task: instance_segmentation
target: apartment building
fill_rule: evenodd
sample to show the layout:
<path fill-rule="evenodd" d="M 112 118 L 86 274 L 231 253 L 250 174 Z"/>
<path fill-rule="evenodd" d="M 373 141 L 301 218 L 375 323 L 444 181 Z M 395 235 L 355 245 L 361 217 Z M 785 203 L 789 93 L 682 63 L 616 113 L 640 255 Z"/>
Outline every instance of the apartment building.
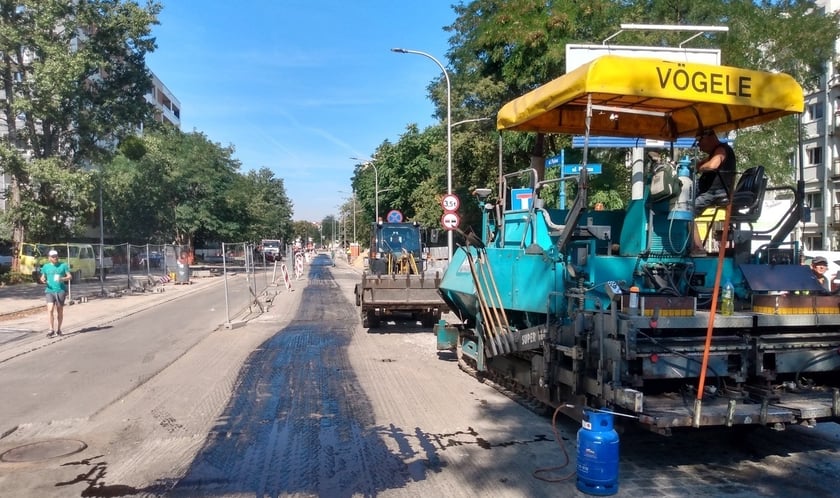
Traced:
<path fill-rule="evenodd" d="M 806 251 L 827 250 L 840 250 L 840 153 L 837 148 L 840 144 L 840 74 L 832 61 L 827 61 L 825 75 L 820 79 L 819 87 L 805 96 L 805 110 L 802 119 L 804 129 L 802 146 L 800 151 L 803 168 L 803 178 L 805 185 L 805 202 L 811 211 L 811 220 L 801 223 L 798 236 Z M 840 9 L 840 0 L 818 0 L 815 2 L 827 12 L 833 12 Z M 836 48 L 840 51 L 840 41 L 835 41 Z"/>
<path fill-rule="evenodd" d="M 146 100 L 155 107 L 155 121 L 162 122 L 168 123 L 180 129 L 180 102 L 153 72 L 152 75 L 152 89 L 150 93 L 146 95 Z"/>

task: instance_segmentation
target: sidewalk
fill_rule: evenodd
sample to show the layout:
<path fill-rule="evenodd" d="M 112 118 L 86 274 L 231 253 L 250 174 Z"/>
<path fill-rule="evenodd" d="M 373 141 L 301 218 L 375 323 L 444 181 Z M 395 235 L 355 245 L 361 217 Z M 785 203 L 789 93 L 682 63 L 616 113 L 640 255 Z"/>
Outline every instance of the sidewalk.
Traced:
<path fill-rule="evenodd" d="M 133 291 L 129 290 L 127 277 L 108 277 L 103 286 L 98 280 L 71 285 L 70 294 L 64 310 L 63 331 L 70 334 L 87 328 L 101 326 L 116 319 L 131 315 L 165 301 L 169 301 L 223 281 L 222 276 L 212 276 L 208 271 L 206 276 L 193 276 L 189 284 L 161 283 L 151 280 L 135 278 L 132 282 Z M 39 346 L 62 338 L 47 339 L 46 335 L 49 330 L 43 285 L 33 283 L 0 287 L 0 363 Z"/>

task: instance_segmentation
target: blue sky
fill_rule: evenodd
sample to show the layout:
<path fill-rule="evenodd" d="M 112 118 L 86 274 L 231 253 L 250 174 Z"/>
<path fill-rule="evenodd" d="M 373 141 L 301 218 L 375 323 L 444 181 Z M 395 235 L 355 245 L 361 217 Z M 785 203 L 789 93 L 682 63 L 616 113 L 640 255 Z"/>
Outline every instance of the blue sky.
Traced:
<path fill-rule="evenodd" d="M 243 172 L 268 167 L 283 181 L 294 206 L 293 219 L 317 221 L 338 211 L 337 206 L 351 196 L 350 180 L 355 163 L 350 157 L 369 157 L 383 140 L 396 141 L 411 122 L 423 128 L 434 123 L 434 108 L 427 94 L 428 83 L 442 75 L 438 66 L 425 56 L 391 53 L 390 48 L 400 47 L 429 53 L 445 65 L 449 34 L 442 29 L 455 21 L 451 0 L 359 0 L 253 0 L 238 2 L 227 0 L 204 0 L 197 2 L 170 0 L 165 5 L 153 34 L 157 39 L 157 50 L 147 56 L 147 64 L 181 103 L 181 130 L 203 132 L 212 142 L 234 147 Z"/>

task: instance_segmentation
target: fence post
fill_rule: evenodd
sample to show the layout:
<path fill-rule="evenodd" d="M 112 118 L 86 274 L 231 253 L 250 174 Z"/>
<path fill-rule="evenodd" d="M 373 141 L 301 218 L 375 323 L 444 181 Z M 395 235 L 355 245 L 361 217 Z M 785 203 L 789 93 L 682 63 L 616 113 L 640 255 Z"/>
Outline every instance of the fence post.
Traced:
<path fill-rule="evenodd" d="M 231 322 L 230 317 L 230 308 L 229 304 L 227 275 L 226 260 L 226 249 L 225 244 L 223 241 L 221 245 L 222 253 L 223 272 L 225 295 L 225 305 L 226 321 L 229 326 Z"/>

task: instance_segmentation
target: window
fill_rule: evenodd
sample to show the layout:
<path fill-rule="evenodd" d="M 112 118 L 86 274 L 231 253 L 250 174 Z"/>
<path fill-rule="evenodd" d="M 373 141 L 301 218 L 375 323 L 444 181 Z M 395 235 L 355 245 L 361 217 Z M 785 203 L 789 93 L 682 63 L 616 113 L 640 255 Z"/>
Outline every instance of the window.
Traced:
<path fill-rule="evenodd" d="M 807 106 L 807 112 L 808 120 L 815 120 L 823 118 L 824 107 L 820 101 L 816 103 L 812 103 Z"/>
<path fill-rule="evenodd" d="M 815 209 L 822 209 L 822 193 L 818 192 L 805 193 L 805 199 L 806 203 L 810 208 Z"/>
<path fill-rule="evenodd" d="M 810 237 L 805 237 L 805 242 L 807 247 L 811 250 L 820 250 L 823 246 L 823 238 L 820 236 L 812 236 Z"/>
<path fill-rule="evenodd" d="M 818 165 L 823 163 L 822 152 L 822 148 L 818 147 L 810 148 L 806 150 L 808 158 L 808 165 Z"/>

